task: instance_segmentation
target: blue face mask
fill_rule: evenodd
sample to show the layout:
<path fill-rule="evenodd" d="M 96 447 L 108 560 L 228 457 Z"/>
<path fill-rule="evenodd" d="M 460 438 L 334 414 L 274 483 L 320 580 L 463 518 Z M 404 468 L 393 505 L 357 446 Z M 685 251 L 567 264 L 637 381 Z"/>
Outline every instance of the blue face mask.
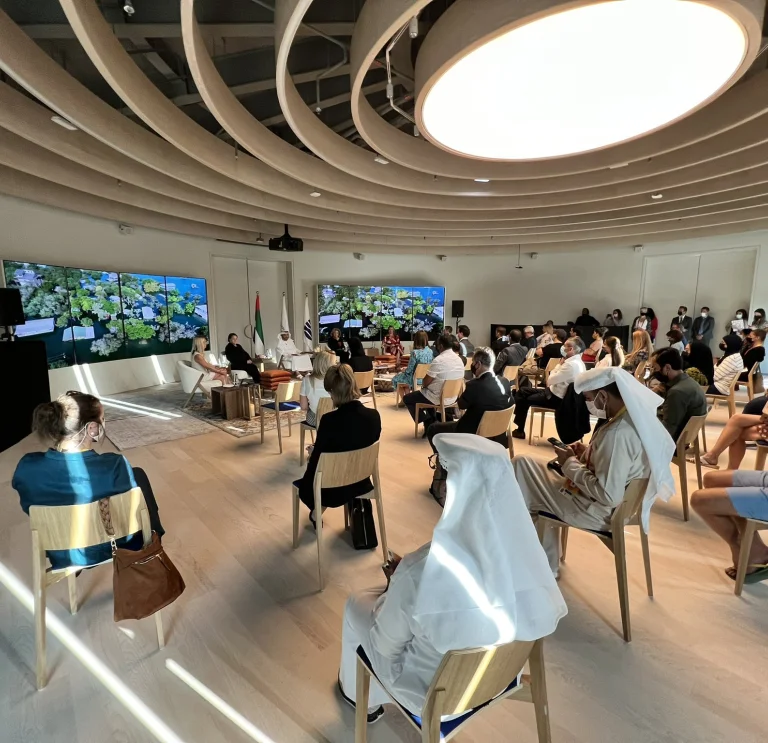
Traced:
<path fill-rule="evenodd" d="M 565 345 L 562 345 L 560 350 L 561 356 L 566 357 L 567 353 L 567 349 Z"/>

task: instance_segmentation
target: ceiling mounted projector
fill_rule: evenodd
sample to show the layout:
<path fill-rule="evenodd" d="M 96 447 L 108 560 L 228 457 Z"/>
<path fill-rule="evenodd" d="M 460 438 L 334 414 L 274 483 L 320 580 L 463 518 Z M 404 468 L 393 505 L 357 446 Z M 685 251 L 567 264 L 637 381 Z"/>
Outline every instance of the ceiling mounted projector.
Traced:
<path fill-rule="evenodd" d="M 286 223 L 285 228 L 285 232 L 281 237 L 270 238 L 269 243 L 269 250 L 287 252 L 303 252 L 303 239 L 291 237 L 288 231 L 288 226 Z"/>

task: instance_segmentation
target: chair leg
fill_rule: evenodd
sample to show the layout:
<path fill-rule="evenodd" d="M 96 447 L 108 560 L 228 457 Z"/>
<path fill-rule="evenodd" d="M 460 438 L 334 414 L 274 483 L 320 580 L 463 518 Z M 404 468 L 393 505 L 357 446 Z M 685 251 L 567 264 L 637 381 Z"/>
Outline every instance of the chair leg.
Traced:
<path fill-rule="evenodd" d="M 370 675 L 368 669 L 359 656 L 357 660 L 356 683 L 356 690 L 355 731 L 355 743 L 367 743 L 367 714 L 370 686 Z"/>
<path fill-rule="evenodd" d="M 648 536 L 641 522 L 639 526 L 640 528 L 640 538 L 642 550 L 645 572 L 648 596 L 652 598 L 653 596 L 653 587 L 652 580 L 650 556 Z"/>
<path fill-rule="evenodd" d="M 534 412 L 529 410 L 529 414 L 530 418 L 529 423 L 529 428 L 528 443 L 530 447 L 532 444 L 532 433 L 535 414 Z"/>
<path fill-rule="evenodd" d="M 623 634 L 626 643 L 631 641 L 631 633 L 629 609 L 629 599 L 627 575 L 626 560 L 625 542 L 623 530 L 613 534 L 613 548 L 615 560 L 620 607 L 622 620 Z"/>
<path fill-rule="evenodd" d="M 68 590 L 70 607 L 70 613 L 74 616 L 78 610 L 78 601 L 76 579 L 76 573 L 70 573 L 67 577 Z"/>
<path fill-rule="evenodd" d="M 729 419 L 734 416 L 736 412 L 735 399 L 731 396 L 728 400 L 728 409 Z"/>
<path fill-rule="evenodd" d="M 193 390 L 187 399 L 182 408 L 182 409 L 186 409 L 189 406 L 193 399 L 196 393 L 196 389 L 193 389 Z"/>
<path fill-rule="evenodd" d="M 561 556 L 560 561 L 565 562 L 567 546 L 568 542 L 569 530 L 569 526 L 562 526 L 561 529 Z"/>
<path fill-rule="evenodd" d="M 300 423 L 299 430 L 299 441 L 300 453 L 300 466 L 304 466 L 305 441 L 305 433 L 306 429 L 304 425 Z"/>
<path fill-rule="evenodd" d="M 388 558 L 388 546 L 386 532 L 383 504 L 380 493 L 375 499 L 379 524 L 380 538 L 384 562 L 386 563 Z"/>
<path fill-rule="evenodd" d="M 545 416 L 546 414 L 542 412 L 540 415 L 541 420 L 540 423 L 540 434 L 539 438 L 542 439 L 544 434 Z"/>
<path fill-rule="evenodd" d="M 265 413 L 266 409 L 260 405 L 259 411 L 260 425 L 260 443 L 263 444 L 264 442 L 264 435 L 265 431 L 264 424 Z"/>
<path fill-rule="evenodd" d="M 418 434 L 419 420 L 421 409 L 421 405 L 417 403 L 415 407 L 415 430 L 414 437 L 418 439 Z"/>
<path fill-rule="evenodd" d="M 292 486 L 292 505 L 293 527 L 293 549 L 297 549 L 299 542 L 299 528 L 300 506 L 300 502 L 298 489 L 296 486 Z"/>
<path fill-rule="evenodd" d="M 377 400 L 375 391 L 375 387 L 373 383 L 370 389 L 372 401 L 373 403 L 374 409 L 378 410 L 377 404 Z"/>
<path fill-rule="evenodd" d="M 745 527 L 742 536 L 734 592 L 736 596 L 741 596 L 749 560 L 749 555 L 757 526 L 755 522 L 747 519 Z"/>
<path fill-rule="evenodd" d="M 708 450 L 706 436 L 706 424 L 701 428 L 702 446 L 704 453 L 707 453 Z"/>
<path fill-rule="evenodd" d="M 46 685 L 46 594 L 44 560 L 44 555 L 40 549 L 39 539 L 37 531 L 32 531 L 33 559 L 34 620 L 35 626 L 36 672 L 37 689 L 42 690 Z"/>
<path fill-rule="evenodd" d="M 758 446 L 756 455 L 756 459 L 755 470 L 761 471 L 765 469 L 766 458 L 768 454 L 768 447 Z"/>
<path fill-rule="evenodd" d="M 290 437 L 292 434 L 291 412 L 290 410 L 287 414 L 288 426 L 288 436 Z"/>
<path fill-rule="evenodd" d="M 698 489 L 703 489 L 703 480 L 701 460 L 701 453 L 698 438 L 698 436 L 693 445 L 695 465 L 696 467 Z"/>
<path fill-rule="evenodd" d="M 531 693 L 535 711 L 538 739 L 538 743 L 551 743 L 551 738 L 545 670 L 543 655 L 543 639 L 535 642 L 529 658 Z"/>
<path fill-rule="evenodd" d="M 351 527 L 350 518 L 349 504 L 345 503 L 343 507 L 344 515 L 344 525 L 345 531 L 349 531 Z"/>
<path fill-rule="evenodd" d="M 687 461 L 685 457 L 685 452 L 683 451 L 678 457 L 679 476 L 680 482 L 683 510 L 683 517 L 686 522 L 689 520 L 689 501 L 687 475 Z"/>
<path fill-rule="evenodd" d="M 324 589 L 323 551 L 323 523 L 322 506 L 317 507 L 320 499 L 316 497 L 315 502 L 316 533 L 317 539 L 318 565 L 319 588 L 321 593 Z"/>
<path fill-rule="evenodd" d="M 156 629 L 157 633 L 158 645 L 159 649 L 165 648 L 165 640 L 163 624 L 162 619 L 162 611 L 157 611 L 154 616 L 155 616 Z"/>
<path fill-rule="evenodd" d="M 280 404 L 276 405 L 276 410 L 275 414 L 276 418 L 276 424 L 278 437 L 279 447 L 279 453 L 282 454 L 283 452 L 282 442 L 281 421 L 279 412 L 278 408 Z"/>

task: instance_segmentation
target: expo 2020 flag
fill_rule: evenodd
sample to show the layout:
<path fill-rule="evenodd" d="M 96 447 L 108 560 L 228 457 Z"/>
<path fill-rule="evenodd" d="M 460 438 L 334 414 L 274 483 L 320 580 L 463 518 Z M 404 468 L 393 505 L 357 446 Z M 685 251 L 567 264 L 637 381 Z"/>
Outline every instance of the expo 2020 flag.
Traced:
<path fill-rule="evenodd" d="M 255 303 L 255 315 L 253 337 L 255 354 L 262 357 L 265 353 L 264 336 L 262 323 L 260 301 L 259 295 L 257 292 Z"/>
<path fill-rule="evenodd" d="M 312 338 L 312 327 L 309 307 L 308 294 L 305 294 L 304 323 L 304 351 L 309 351 L 310 353 L 313 349 Z"/>

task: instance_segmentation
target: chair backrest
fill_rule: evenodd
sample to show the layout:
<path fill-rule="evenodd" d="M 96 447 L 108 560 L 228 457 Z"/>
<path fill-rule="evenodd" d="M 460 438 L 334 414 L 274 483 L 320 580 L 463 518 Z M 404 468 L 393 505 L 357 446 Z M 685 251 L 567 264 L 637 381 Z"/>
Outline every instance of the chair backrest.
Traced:
<path fill-rule="evenodd" d="M 472 361 L 472 357 L 468 357 L 466 360 L 465 365 L 465 371 L 469 371 L 471 369 Z"/>
<path fill-rule="evenodd" d="M 373 387 L 374 372 L 373 370 L 365 372 L 354 372 L 354 374 L 357 384 L 360 389 L 369 388 Z"/>
<path fill-rule="evenodd" d="M 207 351 L 204 355 L 207 361 L 212 365 L 219 366 L 219 361 L 216 356 L 212 351 Z"/>
<path fill-rule="evenodd" d="M 457 715 L 478 707 L 494 698 L 508 688 L 523 668 L 534 646 L 534 641 L 518 641 L 493 647 L 451 651 L 445 654 L 428 690 L 425 705 L 425 710 L 429 708 L 437 691 L 442 691 L 442 706 L 434 713 L 442 715 Z"/>
<path fill-rule="evenodd" d="M 370 348 L 366 348 L 365 351 L 366 356 L 372 357 L 376 358 L 375 357 L 379 355 L 379 351 L 376 348 L 372 347 Z"/>
<path fill-rule="evenodd" d="M 631 480 L 626 489 L 623 501 L 615 510 L 611 520 L 611 525 L 612 531 L 622 528 L 637 514 L 641 507 L 649 481 L 647 478 Z"/>
<path fill-rule="evenodd" d="M 275 401 L 280 403 L 285 402 L 298 402 L 300 398 L 300 391 L 301 383 L 297 381 L 291 381 L 289 382 L 280 382 L 275 393 Z"/>
<path fill-rule="evenodd" d="M 328 397 L 321 397 L 318 401 L 317 408 L 315 412 L 315 426 L 319 428 L 320 420 L 324 414 L 331 411 L 334 407 L 332 398 Z"/>
<path fill-rule="evenodd" d="M 692 416 L 688 421 L 686 425 L 680 434 L 677 441 L 677 446 L 678 452 L 684 451 L 686 447 L 695 443 L 698 439 L 699 434 L 702 428 L 706 424 L 707 414 L 697 416 Z"/>
<path fill-rule="evenodd" d="M 461 394 L 464 384 L 463 378 L 445 381 L 441 389 L 441 401 L 457 397 Z"/>
<path fill-rule="evenodd" d="M 634 373 L 635 378 L 639 381 L 643 382 L 645 378 L 646 368 L 648 363 L 642 360 L 637 366 Z"/>
<path fill-rule="evenodd" d="M 549 359 L 545 368 L 545 371 L 548 373 L 554 370 L 560 363 L 560 359 L 554 358 Z"/>
<path fill-rule="evenodd" d="M 503 376 L 507 379 L 512 382 L 516 382 L 518 376 L 519 366 L 506 366 L 503 370 Z"/>
<path fill-rule="evenodd" d="M 379 444 L 378 441 L 367 448 L 337 453 L 322 453 L 319 459 L 315 476 L 315 487 L 319 484 L 322 488 L 339 487 L 359 482 L 373 475 L 377 471 Z"/>
<path fill-rule="evenodd" d="M 111 541 L 102 523 L 98 501 L 92 503 L 68 506 L 33 506 L 29 508 L 30 528 L 38 533 L 42 550 L 58 550 L 81 549 Z M 141 489 L 137 487 L 109 498 L 110 515 L 116 540 L 142 530 L 144 537 L 144 544 L 148 543 L 151 537 L 151 531 L 147 509 Z"/>
<path fill-rule="evenodd" d="M 177 367 L 182 388 L 185 393 L 191 393 L 204 374 L 199 371 L 192 368 L 190 362 L 185 360 L 179 360 L 177 363 Z"/>
<path fill-rule="evenodd" d="M 497 411 L 486 411 L 484 412 L 477 430 L 477 435 L 488 438 L 493 438 L 507 432 L 511 421 L 514 409 L 514 404 L 508 408 Z"/>
<path fill-rule="evenodd" d="M 430 364 L 417 364 L 414 371 L 414 387 L 420 386 L 421 382 L 427 374 L 430 366 Z"/>
<path fill-rule="evenodd" d="M 529 360 L 535 357 L 535 353 L 536 349 L 534 347 L 533 349 L 529 349 L 527 353 L 526 354 L 526 360 Z"/>

